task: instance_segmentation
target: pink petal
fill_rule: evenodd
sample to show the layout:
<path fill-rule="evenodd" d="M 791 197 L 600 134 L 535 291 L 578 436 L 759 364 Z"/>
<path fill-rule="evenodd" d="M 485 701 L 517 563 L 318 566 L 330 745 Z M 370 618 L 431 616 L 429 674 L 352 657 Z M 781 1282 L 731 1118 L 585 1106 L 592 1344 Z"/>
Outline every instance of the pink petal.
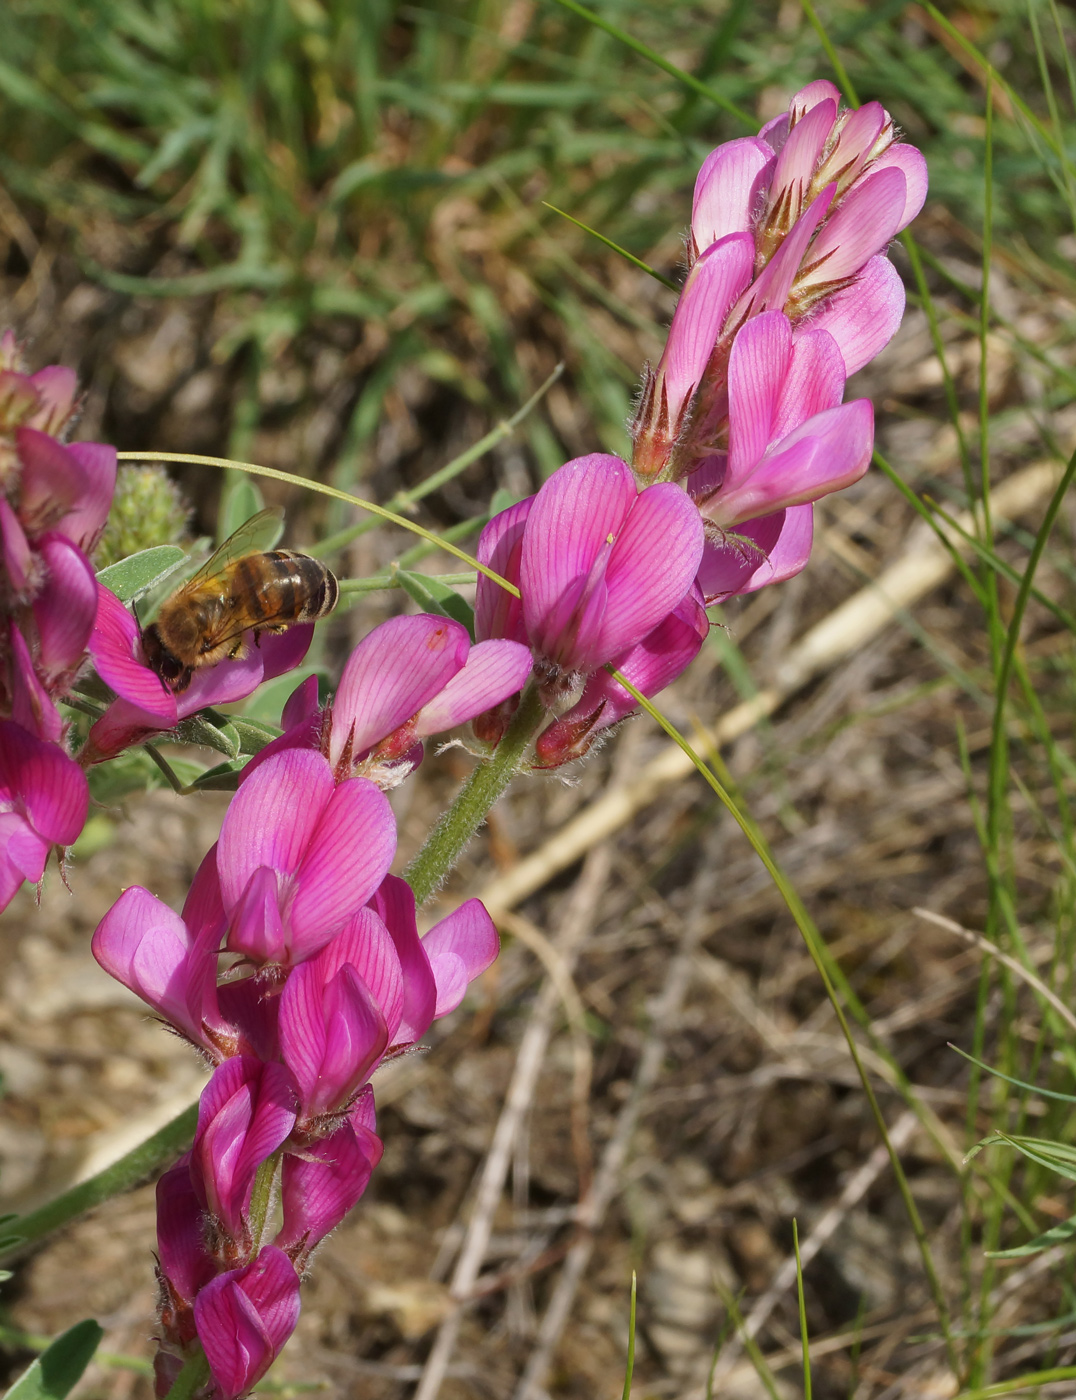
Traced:
<path fill-rule="evenodd" d="M 332 723 L 329 758 L 335 769 L 348 746 L 356 759 L 407 721 L 445 686 L 465 663 L 470 644 L 465 628 L 449 619 L 423 614 L 390 619 L 369 633 L 352 652 L 346 664 L 332 706 Z"/>
<path fill-rule="evenodd" d="M 12 591 L 18 595 L 29 593 L 37 564 L 23 529 L 6 497 L 0 492 L 0 539 L 2 543 L 2 558 Z"/>
<path fill-rule="evenodd" d="M 531 496 L 493 517 L 481 532 L 475 557 L 501 577 L 519 587 L 524 527 L 536 497 Z M 475 617 L 475 632 L 479 642 L 492 638 L 505 638 L 527 645 L 528 639 L 523 619 L 523 606 L 520 599 L 480 572 L 476 590 Z"/>
<path fill-rule="evenodd" d="M 797 280 L 797 287 L 806 288 L 842 280 L 859 273 L 871 257 L 883 251 L 899 229 L 907 200 L 907 185 L 903 171 L 893 166 L 869 174 L 853 188 L 838 209 L 822 227 L 803 260 L 803 272 Z"/>
<path fill-rule="evenodd" d="M 28 645 L 13 619 L 8 633 L 12 655 L 11 676 L 11 719 L 37 738 L 53 743 L 59 743 L 63 734 L 63 722 L 49 693 L 37 675 Z"/>
<path fill-rule="evenodd" d="M 126 889 L 96 928 L 91 941 L 91 952 L 101 967 L 192 1039 L 201 1041 L 201 1025 L 187 1017 L 187 976 L 192 942 L 189 930 L 180 916 L 145 889 L 136 886 Z"/>
<path fill-rule="evenodd" d="M 83 493 L 87 490 L 86 474 L 78 458 L 67 448 L 50 435 L 29 427 L 21 427 L 15 431 L 16 449 L 21 465 L 19 515 L 29 535 L 36 535 L 50 528 L 63 528 L 64 523 L 80 506 Z"/>
<path fill-rule="evenodd" d="M 264 680 L 272 679 L 293 669 L 304 661 L 314 636 L 315 625 L 311 623 L 290 626 L 284 633 L 261 633 L 255 644 L 261 654 Z"/>
<path fill-rule="evenodd" d="M 256 964 L 283 964 L 289 961 L 290 946 L 280 907 L 281 899 L 280 880 L 277 871 L 262 865 L 254 870 L 239 898 L 231 910 L 227 942 L 228 951 L 240 954 Z"/>
<path fill-rule="evenodd" d="M 825 216 L 834 197 L 837 185 L 831 184 L 820 192 L 796 222 L 764 269 L 744 293 L 730 314 L 730 323 L 737 326 L 748 317 L 770 310 L 782 310 L 785 306 L 794 283 L 798 277 L 807 248 Z"/>
<path fill-rule="evenodd" d="M 59 528 L 87 553 L 92 552 L 104 528 L 113 499 L 117 470 L 116 448 L 106 444 L 87 442 L 70 443 L 67 449 L 83 469 L 84 485 L 75 509 L 66 516 Z"/>
<path fill-rule="evenodd" d="M 304 679 L 291 695 L 285 704 L 281 718 L 281 727 L 285 732 L 300 724 L 306 723 L 319 714 L 318 679 L 315 674 Z"/>
<path fill-rule="evenodd" d="M 521 569 L 524 615 L 532 642 L 546 655 L 553 655 L 562 641 L 559 624 L 566 598 L 574 598 L 595 564 L 626 520 L 638 493 L 630 470 L 620 458 L 605 454 L 594 454 L 568 462 L 552 475 L 539 492 L 530 511 L 524 536 Z"/>
<path fill-rule="evenodd" d="M 780 311 L 771 311 L 755 317 L 741 329 L 734 340 L 729 363 L 729 391 L 730 449 L 724 490 L 736 484 L 753 468 L 773 440 L 773 430 L 781 394 L 788 371 L 792 353 L 792 333 L 789 319 Z"/>
<path fill-rule="evenodd" d="M 38 394 L 38 405 L 28 422 L 29 426 L 53 435 L 61 431 L 72 415 L 77 388 L 77 377 L 74 371 L 64 366 L 46 366 L 29 377 L 29 381 Z"/>
<path fill-rule="evenodd" d="M 87 642 L 93 629 L 98 603 L 98 586 L 92 565 L 80 549 L 61 534 L 50 532 L 39 541 L 39 551 L 47 569 L 47 576 L 43 587 L 34 599 L 33 610 L 39 637 L 38 662 L 48 677 L 58 677 L 76 668 L 82 662 Z"/>
<path fill-rule="evenodd" d="M 899 216 L 895 232 L 899 232 L 915 218 L 923 206 L 928 190 L 928 169 L 926 159 L 918 149 L 903 142 L 895 142 L 870 166 L 870 174 L 883 169 L 896 168 L 904 174 L 906 185 L 905 205 Z"/>
<path fill-rule="evenodd" d="M 595 668 L 641 639 L 688 593 L 702 557 L 703 531 L 697 510 L 682 489 L 673 483 L 660 483 L 641 491 L 614 545 L 606 576 L 608 598 L 595 653 Z"/>
<path fill-rule="evenodd" d="M 704 507 L 706 515 L 727 529 L 776 510 L 814 500 L 855 482 L 867 471 L 873 448 L 873 409 L 869 400 L 858 400 L 816 415 L 775 447 L 740 484 L 721 493 Z"/>
<path fill-rule="evenodd" d="M 359 976 L 380 1009 L 389 1037 L 395 1040 L 404 1010 L 405 988 L 405 975 L 396 943 L 387 926 L 372 907 L 367 906 L 359 911 L 318 955 L 315 964 L 322 982 L 327 984 L 344 966 L 350 966 Z"/>
<path fill-rule="evenodd" d="M 905 289 L 900 277 L 892 263 L 884 256 L 878 255 L 868 260 L 862 272 L 853 283 L 829 296 L 810 317 L 808 328 L 828 331 L 836 341 L 844 359 L 846 375 L 850 376 L 871 361 L 888 343 L 899 327 L 905 309 Z"/>
<path fill-rule="evenodd" d="M 695 184 L 691 225 L 696 248 L 702 251 L 729 233 L 750 233 L 753 219 L 773 168 L 773 151 L 762 139 L 747 136 L 724 143 L 706 156 Z"/>
<path fill-rule="evenodd" d="M 792 128 L 778 155 L 770 184 L 768 207 L 771 211 L 791 193 L 787 219 L 782 219 L 782 223 L 793 222 L 799 215 L 807 196 L 816 167 L 837 116 L 838 103 L 831 98 L 825 98 L 810 109 Z"/>
<path fill-rule="evenodd" d="M 396 822 L 386 796 L 370 781 L 356 777 L 339 785 L 333 792 L 311 836 L 307 850 L 298 869 L 289 912 L 293 935 L 293 957 L 297 960 L 311 955 L 327 942 L 325 934 L 353 916 L 372 896 L 390 867 L 396 848 Z"/>
<path fill-rule="evenodd" d="M 172 728 L 177 721 L 176 698 L 146 664 L 142 653 L 140 631 L 137 622 L 121 601 L 107 588 L 98 584 L 98 601 L 94 626 L 88 645 L 98 675 L 122 698 L 128 701 L 131 708 L 148 727 L 161 729 Z"/>
<path fill-rule="evenodd" d="M 499 953 L 499 940 L 495 925 L 480 900 L 470 899 L 433 927 L 422 940 L 437 985 L 437 999 L 434 1014 L 436 1019 L 456 1009 L 462 1001 L 469 983 L 489 967 Z"/>
<path fill-rule="evenodd" d="M 323 1238 L 339 1225 L 363 1194 L 383 1151 L 381 1140 L 370 1130 L 346 1122 L 331 1135 L 305 1149 L 302 1157 L 290 1153 L 284 1156 L 281 1195 L 284 1224 L 274 1243 L 295 1257 L 297 1266 L 302 1268 L 310 1253 Z"/>
<path fill-rule="evenodd" d="M 792 123 L 797 123 L 818 104 L 830 101 L 839 106 L 841 98 L 839 90 L 830 80 L 818 79 L 807 84 L 794 95 L 789 104 L 789 112 Z"/>
<path fill-rule="evenodd" d="M 235 1400 L 259 1382 L 293 1331 L 300 1312 L 299 1279 L 285 1252 L 273 1246 L 264 1246 L 251 1264 L 214 1278 L 195 1298 L 194 1311 L 198 1331 L 219 1395 L 217 1400 Z"/>
<path fill-rule="evenodd" d="M 183 1302 L 189 1305 L 198 1293 L 217 1273 L 216 1262 L 206 1249 L 203 1211 L 191 1181 L 189 1155 L 185 1155 L 176 1165 L 159 1178 L 156 1189 L 157 1238 L 160 1267 L 173 1292 Z"/>
<path fill-rule="evenodd" d="M 0 908 L 5 907 L 25 879 L 35 884 L 41 877 L 52 845 L 37 834 L 24 818 L 16 812 L 0 812 L 0 859 L 2 866 L 0 873 Z"/>
<path fill-rule="evenodd" d="M 415 900 L 409 885 L 399 877 L 388 875 L 370 901 L 370 909 L 377 914 L 389 931 L 397 952 L 403 981 L 402 1001 L 399 1024 L 393 1032 L 394 1043 L 410 1045 L 422 1037 L 435 1017 L 437 990 L 428 955 L 418 935 Z"/>
<path fill-rule="evenodd" d="M 302 1118 L 308 1119 L 341 1109 L 364 1081 L 389 1042 L 386 1026 L 377 1003 L 354 968 L 346 963 L 327 977 L 317 964 L 308 962 L 291 971 L 281 997 L 279 1028 L 281 1053 L 299 1088 Z"/>
<path fill-rule="evenodd" d="M 838 126 L 837 138 L 823 164 L 815 174 L 816 184 L 823 185 L 837 180 L 840 192 L 847 189 L 855 180 L 865 164 L 878 149 L 879 138 L 886 126 L 889 117 L 880 103 L 872 102 L 846 114 Z"/>
<path fill-rule="evenodd" d="M 440 693 L 420 710 L 414 732 L 417 738 L 441 733 L 471 719 L 522 689 L 532 669 L 533 661 L 530 648 L 509 640 L 489 640 L 472 647 L 465 665 L 448 683 Z"/>
<path fill-rule="evenodd" d="M 745 233 L 730 235 L 706 249 L 693 265 L 681 292 L 658 369 L 667 398 L 671 432 L 674 437 L 683 411 L 702 378 L 725 323 L 731 305 L 749 282 L 754 259 L 754 245 L 751 236 Z"/>
<path fill-rule="evenodd" d="M 720 602 L 731 596 L 750 593 L 768 584 L 784 581 L 802 570 L 809 558 L 813 532 L 813 505 L 808 503 L 746 522 L 737 527 L 734 537 L 724 547 L 708 543 L 698 577 L 707 604 Z"/>
<path fill-rule="evenodd" d="M 40 740 L 12 721 L 0 719 L 0 800 L 7 796 L 23 812 L 35 832 L 48 842 L 65 846 L 73 843 L 82 831 L 88 810 L 89 792 L 86 778 L 81 769 L 58 745 Z"/>
<path fill-rule="evenodd" d="M 781 439 L 819 412 L 839 405 L 843 396 L 845 381 L 845 364 L 836 342 L 826 330 L 810 329 L 793 338 L 788 373 L 782 388 L 774 417 L 772 435 L 774 440 Z"/>
<path fill-rule="evenodd" d="M 648 699 L 669 684 L 696 658 L 710 626 L 695 588 L 643 640 L 615 660 L 615 668 Z M 608 671 L 602 670 L 590 676 L 579 702 L 540 735 L 535 747 L 540 768 L 554 768 L 583 756 L 599 733 L 636 709 L 636 700 Z"/>
<path fill-rule="evenodd" d="M 262 654 L 251 633 L 246 633 L 244 654 L 196 671 L 188 687 L 175 697 L 179 719 L 208 706 L 231 703 L 244 699 L 259 686 L 264 678 Z"/>
<path fill-rule="evenodd" d="M 224 818 L 218 849 L 217 862 L 224 905 L 230 911 L 242 893 L 256 868 L 266 866 L 288 876 L 297 872 L 322 815 L 336 789 L 328 762 L 318 753 L 296 749 L 275 755 L 241 785 Z"/>

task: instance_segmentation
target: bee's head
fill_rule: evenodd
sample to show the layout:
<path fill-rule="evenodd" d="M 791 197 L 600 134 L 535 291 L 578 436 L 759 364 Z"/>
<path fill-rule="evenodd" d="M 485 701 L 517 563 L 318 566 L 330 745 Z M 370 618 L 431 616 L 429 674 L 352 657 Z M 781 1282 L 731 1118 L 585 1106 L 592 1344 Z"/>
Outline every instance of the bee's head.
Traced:
<path fill-rule="evenodd" d="M 142 646 L 147 663 L 168 687 L 175 692 L 184 690 L 191 680 L 191 669 L 186 666 L 164 645 L 156 624 L 152 624 L 142 631 Z"/>

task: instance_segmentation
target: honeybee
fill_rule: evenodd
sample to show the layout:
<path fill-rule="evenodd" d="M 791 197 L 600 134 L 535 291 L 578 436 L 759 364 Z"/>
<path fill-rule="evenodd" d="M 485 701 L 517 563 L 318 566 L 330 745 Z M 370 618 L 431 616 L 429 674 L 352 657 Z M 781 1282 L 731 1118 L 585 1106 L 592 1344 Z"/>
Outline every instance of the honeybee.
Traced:
<path fill-rule="evenodd" d="M 282 510 L 274 507 L 257 513 L 238 528 L 194 575 L 160 605 L 155 621 L 141 632 L 146 661 L 174 693 L 183 692 L 196 671 L 242 654 L 244 632 L 283 632 L 293 624 L 314 621 L 332 612 L 339 598 L 338 579 L 323 563 L 309 556 L 286 549 L 258 550 L 257 543 L 277 537 Z"/>

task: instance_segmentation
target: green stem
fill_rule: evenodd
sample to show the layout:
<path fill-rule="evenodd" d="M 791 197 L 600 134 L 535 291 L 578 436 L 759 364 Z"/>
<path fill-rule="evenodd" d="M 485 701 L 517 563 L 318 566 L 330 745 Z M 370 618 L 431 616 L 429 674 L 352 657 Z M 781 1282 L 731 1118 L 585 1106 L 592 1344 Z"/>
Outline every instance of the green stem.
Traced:
<path fill-rule="evenodd" d="M 167 1396 L 167 1400 L 188 1400 L 210 1379 L 210 1368 L 204 1353 L 199 1345 L 198 1351 L 187 1360 Z"/>
<path fill-rule="evenodd" d="M 4 1225 L 1 1231 L 6 1244 L 0 1248 L 0 1260 L 6 1260 L 24 1251 L 28 1246 L 108 1199 L 131 1189 L 140 1183 L 159 1167 L 174 1160 L 192 1142 L 197 1122 L 198 1105 L 194 1104 L 118 1161 L 84 1182 L 78 1184 L 38 1209 Z"/>
<path fill-rule="evenodd" d="M 528 747 L 547 715 L 533 681 L 524 692 L 518 709 L 493 756 L 474 769 L 450 808 L 442 817 L 404 874 L 420 906 L 426 901 L 453 867 L 490 809 L 519 771 Z"/>
<path fill-rule="evenodd" d="M 279 1149 L 262 1163 L 257 1170 L 253 1187 L 248 1219 L 253 1251 L 257 1252 L 261 1247 L 274 1195 L 274 1187 L 283 1154 Z"/>

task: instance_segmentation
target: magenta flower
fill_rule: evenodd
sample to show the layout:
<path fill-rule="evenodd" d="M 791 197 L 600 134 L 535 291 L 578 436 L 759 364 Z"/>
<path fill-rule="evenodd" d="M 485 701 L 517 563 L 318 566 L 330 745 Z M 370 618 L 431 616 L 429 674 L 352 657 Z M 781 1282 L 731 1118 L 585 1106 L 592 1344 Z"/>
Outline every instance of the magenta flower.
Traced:
<path fill-rule="evenodd" d="M 352 650 L 333 701 L 323 710 L 318 709 L 316 681 L 305 680 L 289 700 L 282 716 L 283 735 L 257 754 L 244 771 L 244 780 L 273 754 L 292 748 L 316 748 L 326 755 L 339 781 L 351 775 L 366 777 L 385 790 L 394 787 L 412 772 L 423 756 L 422 740 L 461 724 L 521 689 L 531 668 L 530 650 L 510 640 L 496 640 L 471 646 L 466 630 L 453 620 L 422 614 L 391 619 L 375 628 Z"/>
<path fill-rule="evenodd" d="M 733 232 L 706 248 L 689 272 L 676 307 L 666 346 L 656 369 L 645 368 L 643 387 L 633 425 L 635 447 L 633 466 L 641 480 L 656 478 L 677 455 L 677 449 L 690 451 L 690 443 L 705 439 L 727 412 L 727 400 L 719 392 L 699 393 L 712 382 L 720 383 L 721 366 L 712 362 L 723 336 L 731 308 L 747 286 L 754 268 L 754 244 L 747 232 Z M 700 410 L 706 413 L 709 422 L 698 422 Z"/>
<path fill-rule="evenodd" d="M 238 1046 L 236 1030 L 221 1014 L 217 996 L 218 956 L 225 925 L 216 869 L 215 846 L 202 862 L 185 903 L 182 917 L 141 886 L 127 888 L 98 925 L 91 942 L 92 953 L 104 970 L 136 994 L 195 1045 L 202 1047 L 216 1060 L 235 1053 Z"/>
<path fill-rule="evenodd" d="M 379 1001 L 346 954 L 350 941 L 378 942 L 383 946 L 368 951 L 376 958 L 386 986 L 383 992 L 398 1003 L 402 976 L 398 958 L 382 922 L 370 910 L 362 910 L 344 932 L 332 941 L 319 956 L 291 970 L 280 999 L 279 1032 L 282 1055 L 298 1088 L 300 1104 L 300 1127 L 310 1132 L 318 1119 L 326 1119 L 346 1108 L 367 1079 L 388 1045 L 388 1028 Z"/>
<path fill-rule="evenodd" d="M 657 370 L 647 369 L 632 432 L 635 445 L 633 467 L 641 481 L 680 480 L 707 466 L 706 458 L 726 450 L 733 393 L 727 374 L 733 345 L 755 317 L 782 311 L 790 320 L 795 336 L 823 330 L 833 339 L 846 377 L 867 364 L 897 331 L 906 301 L 900 279 L 884 255 L 888 243 L 918 214 L 928 189 L 926 165 L 920 151 L 897 141 L 891 119 L 877 102 L 841 113 L 838 92 L 829 82 L 811 83 L 793 98 L 789 111 L 763 128 L 758 137 L 727 142 L 707 156 L 695 185 L 689 251 L 691 266 Z M 774 561 L 758 552 L 758 539 L 745 543 L 738 568 L 731 556 L 708 598 L 722 591 L 717 582 L 755 586 L 788 576 L 793 550 L 803 548 L 803 529 L 791 533 Z"/>
<path fill-rule="evenodd" d="M 217 850 L 217 864 L 224 907 L 229 921 L 227 947 L 257 964 L 294 965 L 314 956 L 371 897 L 386 874 L 396 849 L 395 822 L 387 800 L 374 784 L 358 777 L 336 784 L 328 761 L 320 753 L 294 748 L 273 755 L 243 783 L 225 815 Z"/>
<path fill-rule="evenodd" d="M 521 608 L 505 607 L 495 594 L 504 590 L 482 575 L 478 581 L 475 624 L 481 636 L 489 626 L 512 626 L 517 640 L 528 639 L 547 692 L 562 695 L 640 641 L 688 594 L 702 555 L 702 527 L 683 492 L 668 484 L 637 491 L 628 466 L 616 457 L 598 454 L 574 460 L 555 472 L 536 496 L 494 519 L 484 530 L 478 545 L 479 561 L 504 568 L 504 576 L 521 588 Z"/>
<path fill-rule="evenodd" d="M 264 681 L 291 670 L 303 660 L 313 635 L 313 625 L 298 625 L 279 635 L 263 634 L 246 647 L 245 654 L 196 671 L 188 687 L 179 694 L 172 693 L 147 663 L 142 646 L 139 624 L 119 599 L 101 585 L 89 648 L 97 673 L 119 697 L 91 728 L 83 762 L 100 762 L 153 734 L 172 729 L 180 720 L 207 706 L 229 703 L 246 698 Z"/>
<path fill-rule="evenodd" d="M 191 1174 L 195 1190 L 204 1208 L 209 1211 L 220 1234 L 219 1254 L 225 1266 L 244 1260 L 257 1241 L 251 1239 L 249 1213 L 257 1169 L 286 1141 L 294 1125 L 296 1114 L 295 1088 L 287 1069 L 280 1064 L 263 1062 L 249 1055 L 231 1056 L 217 1067 L 201 1096 L 197 1129 L 191 1155 Z"/>
<path fill-rule="evenodd" d="M 307 1144 L 300 1153 L 285 1153 L 282 1169 L 281 1200 L 284 1223 L 274 1243 L 288 1254 L 298 1271 L 304 1272 L 315 1247 L 339 1224 L 360 1199 L 383 1152 L 383 1145 L 375 1131 L 373 1095 L 369 1090 L 359 1098 L 351 1112 L 330 1135 Z"/>
<path fill-rule="evenodd" d="M 697 581 L 707 604 L 720 602 L 733 595 L 745 595 L 769 584 L 785 581 L 800 572 L 808 562 L 813 540 L 813 504 L 795 506 L 739 524 L 734 532 L 707 542 Z"/>
<path fill-rule="evenodd" d="M 646 636 L 618 660 L 617 670 L 647 698 L 659 692 L 685 670 L 698 653 L 710 627 L 697 587 Z M 536 740 L 536 767 L 553 768 L 584 756 L 598 736 L 636 709 L 636 699 L 607 671 L 597 671 L 588 680 L 579 701 L 544 731 Z"/>
<path fill-rule="evenodd" d="M 82 831 L 88 809 L 89 793 L 85 775 L 57 744 L 39 739 L 12 720 L 0 720 L 0 910 L 6 907 L 24 880 L 35 883 L 41 879 L 51 848 L 71 845 Z"/>
<path fill-rule="evenodd" d="M 180 1347 L 188 1346 L 196 1337 L 192 1301 L 218 1272 L 218 1265 L 207 1248 L 205 1211 L 193 1184 L 190 1167 L 191 1155 L 187 1154 L 158 1180 L 156 1192 L 158 1260 L 158 1277 L 161 1287 L 160 1319 L 165 1334 L 163 1340 Z"/>
<path fill-rule="evenodd" d="M 200 1291 L 193 1305 L 197 1331 L 210 1366 L 216 1400 L 235 1400 L 246 1393 L 263 1377 L 293 1331 L 299 1316 L 299 1279 L 287 1254 L 274 1246 L 267 1246 L 245 1267 L 220 1275 Z"/>
<path fill-rule="evenodd" d="M 873 445 L 873 410 L 868 399 L 840 405 L 844 384 L 844 365 L 835 341 L 826 331 L 805 331 L 794 341 L 789 320 L 782 312 L 769 312 L 747 323 L 734 340 L 729 365 L 729 446 L 727 454 L 715 454 L 687 480 L 687 488 L 707 521 L 727 532 L 748 521 L 814 500 L 857 481 L 868 468 Z"/>

